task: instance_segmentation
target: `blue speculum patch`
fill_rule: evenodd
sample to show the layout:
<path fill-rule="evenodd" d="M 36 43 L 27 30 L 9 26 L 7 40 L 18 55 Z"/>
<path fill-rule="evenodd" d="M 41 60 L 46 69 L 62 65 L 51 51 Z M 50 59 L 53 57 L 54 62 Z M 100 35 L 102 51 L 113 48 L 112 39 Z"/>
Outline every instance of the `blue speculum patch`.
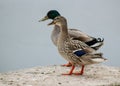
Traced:
<path fill-rule="evenodd" d="M 81 56 L 87 53 L 83 50 L 77 50 L 79 51 L 75 51 L 74 54 L 78 56 Z"/>

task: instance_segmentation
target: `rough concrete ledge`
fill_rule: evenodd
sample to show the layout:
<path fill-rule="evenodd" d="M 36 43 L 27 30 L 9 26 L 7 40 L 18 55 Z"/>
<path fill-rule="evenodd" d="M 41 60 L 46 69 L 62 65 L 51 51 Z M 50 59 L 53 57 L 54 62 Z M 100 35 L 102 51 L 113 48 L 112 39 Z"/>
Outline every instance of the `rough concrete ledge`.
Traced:
<path fill-rule="evenodd" d="M 5 73 L 0 73 L 0 86 L 120 86 L 120 68 L 118 67 L 111 67 L 103 65 L 93 65 L 87 66 L 85 67 L 85 71 L 84 75 L 80 76 L 74 75 L 69 76 L 61 75 L 61 73 L 65 73 L 69 71 L 71 69 L 68 67 L 64 67 L 53 65 L 55 66 L 45 66 L 37 67 L 21 70 Z M 77 67 L 75 70 L 75 71 L 79 71 L 81 67 Z"/>

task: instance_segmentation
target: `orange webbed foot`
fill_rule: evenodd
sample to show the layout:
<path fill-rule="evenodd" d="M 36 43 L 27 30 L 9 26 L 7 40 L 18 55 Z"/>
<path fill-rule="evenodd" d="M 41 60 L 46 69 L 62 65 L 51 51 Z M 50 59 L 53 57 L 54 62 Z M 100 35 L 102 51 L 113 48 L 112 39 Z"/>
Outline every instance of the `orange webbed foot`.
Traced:
<path fill-rule="evenodd" d="M 76 73 L 72 73 L 75 75 L 83 75 L 83 72 L 78 73 L 80 72 Z"/>
<path fill-rule="evenodd" d="M 69 62 L 69 63 L 61 65 L 61 66 L 70 67 L 73 65 Z"/>

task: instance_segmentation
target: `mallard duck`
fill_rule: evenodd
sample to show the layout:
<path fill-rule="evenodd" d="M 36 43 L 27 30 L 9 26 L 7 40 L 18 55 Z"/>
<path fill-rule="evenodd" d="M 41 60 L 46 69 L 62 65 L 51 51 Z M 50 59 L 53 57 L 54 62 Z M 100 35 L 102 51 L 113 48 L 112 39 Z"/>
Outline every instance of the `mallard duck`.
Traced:
<path fill-rule="evenodd" d="M 75 40 L 79 40 L 86 43 L 86 44 L 90 46 L 94 49 L 97 50 L 103 45 L 104 39 L 99 38 L 95 38 L 91 36 L 90 36 L 83 32 L 79 30 L 75 29 L 68 29 L 68 33 L 71 38 Z M 55 25 L 51 35 L 51 37 L 53 44 L 57 46 L 57 42 L 59 37 L 60 31 L 59 27 L 60 28 L 58 25 Z M 44 21 L 48 19 L 52 19 L 52 20 L 58 16 L 60 16 L 60 13 L 58 11 L 54 10 L 50 10 L 44 18 L 39 21 Z M 71 66 L 71 64 L 69 63 L 64 65 L 62 66 Z"/>
<path fill-rule="evenodd" d="M 102 53 L 96 53 L 96 50 L 95 50 L 83 42 L 79 40 L 75 40 L 71 38 L 68 32 L 67 23 L 66 19 L 64 17 L 60 16 L 57 17 L 50 23 L 47 25 L 55 25 L 59 26 L 60 31 L 57 43 L 57 47 L 59 52 L 62 57 L 63 57 L 72 64 L 72 67 L 69 73 L 62 74 L 65 75 L 69 75 L 73 74 L 82 75 L 84 72 L 84 66 L 87 65 L 91 64 L 98 63 L 105 61 L 106 59 L 102 57 Z M 73 73 L 73 71 L 76 65 L 81 65 L 82 67 L 81 71 L 78 73 Z"/>

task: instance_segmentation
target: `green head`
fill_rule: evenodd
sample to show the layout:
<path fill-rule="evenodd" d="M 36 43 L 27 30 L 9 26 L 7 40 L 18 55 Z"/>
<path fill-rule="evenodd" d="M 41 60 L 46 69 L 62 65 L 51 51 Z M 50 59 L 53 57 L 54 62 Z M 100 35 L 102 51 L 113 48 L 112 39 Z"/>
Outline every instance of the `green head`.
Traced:
<path fill-rule="evenodd" d="M 54 10 L 50 10 L 45 17 L 40 20 L 40 21 L 44 21 L 49 19 L 53 19 L 58 16 L 60 16 L 60 13 L 58 11 Z"/>

